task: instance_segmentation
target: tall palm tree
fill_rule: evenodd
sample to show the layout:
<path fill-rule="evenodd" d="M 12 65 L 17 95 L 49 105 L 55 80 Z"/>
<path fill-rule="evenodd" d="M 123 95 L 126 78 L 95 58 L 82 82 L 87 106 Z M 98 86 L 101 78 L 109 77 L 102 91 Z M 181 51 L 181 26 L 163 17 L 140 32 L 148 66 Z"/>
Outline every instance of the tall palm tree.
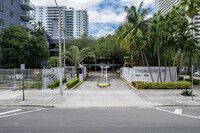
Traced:
<path fill-rule="evenodd" d="M 198 11 L 200 11 L 200 1 L 198 0 L 181 0 L 180 5 L 182 7 L 186 10 L 187 15 L 191 20 L 191 21 L 193 24 L 194 16 L 198 14 Z M 191 74 L 192 76 L 191 72 L 192 60 L 190 57 L 189 62 L 189 66 L 190 68 L 188 69 L 190 73 L 190 78 L 192 77 Z M 192 35 L 194 35 L 194 30 L 192 30 Z"/>
<path fill-rule="evenodd" d="M 145 19 L 148 14 L 150 9 L 149 8 L 145 9 L 141 8 L 143 7 L 143 0 L 140 4 L 140 5 L 138 9 L 133 5 L 129 8 L 130 7 L 125 6 L 124 9 L 127 14 L 126 19 L 126 21 L 123 28 L 124 28 L 123 32 L 119 38 L 119 42 L 123 45 L 126 44 L 130 45 L 131 40 L 132 42 L 132 37 L 136 35 L 141 35 L 142 33 L 142 29 L 148 25 L 148 20 L 145 20 Z"/>
<path fill-rule="evenodd" d="M 161 71 L 161 51 L 163 46 L 162 45 L 163 40 L 163 36 L 165 33 L 165 29 L 166 21 L 165 23 L 164 18 L 160 13 L 160 11 L 158 14 L 154 14 L 154 16 L 151 23 L 150 32 L 150 37 L 153 41 L 155 54 L 156 53 L 157 53 L 158 69 L 158 77 L 157 82 L 162 82 Z"/>
<path fill-rule="evenodd" d="M 200 1 L 198 0 L 181 0 L 180 5 L 182 7 L 186 10 L 186 13 L 189 18 L 190 18 L 192 23 L 193 23 L 194 17 L 194 16 L 198 14 L 198 12 L 200 9 Z"/>
<path fill-rule="evenodd" d="M 143 9 L 143 1 L 142 1 L 139 6 L 138 11 L 134 5 L 129 8 L 130 7 L 125 6 L 124 9 L 126 13 L 127 11 L 126 21 L 123 26 L 119 27 L 122 32 L 119 38 L 118 39 L 119 43 L 126 49 L 130 52 L 127 53 L 130 55 L 125 57 L 125 63 L 127 66 L 127 63 L 133 65 L 133 64 L 137 64 L 138 60 L 138 57 L 141 57 L 142 63 L 144 65 L 145 61 L 147 65 L 151 76 L 152 82 L 154 82 L 152 75 L 147 58 L 143 49 L 144 49 L 144 45 L 146 45 L 146 43 L 144 37 L 145 37 L 144 33 L 145 33 L 147 28 L 149 25 L 149 21 L 145 19 L 148 14 L 150 9 L 149 8 L 145 9 Z M 134 63 L 130 63 L 130 61 L 134 61 Z M 134 50 L 135 51 L 130 51 L 130 50 Z M 132 57 L 134 56 L 135 58 Z M 134 52 L 136 53 L 133 53 Z M 139 60 L 140 62 L 140 59 Z"/>
<path fill-rule="evenodd" d="M 75 66 L 76 70 L 77 78 L 78 76 L 78 69 L 81 62 L 84 62 L 82 61 L 88 57 L 91 58 L 95 60 L 96 56 L 95 55 L 93 51 L 92 53 L 92 49 L 88 47 L 86 48 L 81 49 L 83 50 L 78 50 L 80 49 L 76 46 L 73 46 L 69 48 L 69 50 L 64 53 L 64 58 L 65 58 Z"/>

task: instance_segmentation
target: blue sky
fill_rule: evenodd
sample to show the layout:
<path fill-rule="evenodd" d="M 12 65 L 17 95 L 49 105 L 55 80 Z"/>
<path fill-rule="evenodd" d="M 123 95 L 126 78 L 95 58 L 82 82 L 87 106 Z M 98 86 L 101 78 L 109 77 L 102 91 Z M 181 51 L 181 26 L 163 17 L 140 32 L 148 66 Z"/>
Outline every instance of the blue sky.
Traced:
<path fill-rule="evenodd" d="M 73 7 L 76 9 L 85 9 L 88 11 L 89 17 L 89 27 L 90 35 L 97 36 L 95 37 L 100 37 L 104 36 L 108 34 L 112 34 L 119 25 L 123 22 L 126 15 L 127 14 L 123 11 L 123 7 L 126 5 L 130 7 L 132 5 L 136 5 L 134 6 L 138 7 L 141 1 L 144 1 L 144 8 L 151 8 L 151 13 L 146 17 L 151 17 L 154 11 L 154 0 L 57 0 L 57 1 L 59 5 L 64 5 L 68 7 Z M 38 5 L 54 5 L 54 0 L 31 0 L 33 4 Z"/>

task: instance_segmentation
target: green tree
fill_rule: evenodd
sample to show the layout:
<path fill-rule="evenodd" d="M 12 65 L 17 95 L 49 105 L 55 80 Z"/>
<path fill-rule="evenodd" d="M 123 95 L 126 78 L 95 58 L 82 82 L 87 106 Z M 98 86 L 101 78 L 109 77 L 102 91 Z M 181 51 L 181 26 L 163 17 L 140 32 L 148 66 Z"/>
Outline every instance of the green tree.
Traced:
<path fill-rule="evenodd" d="M 73 46 L 69 48 L 70 49 L 65 52 L 67 53 L 64 53 L 64 58 L 65 58 L 75 66 L 76 70 L 77 77 L 79 76 L 78 73 L 78 69 L 81 62 L 83 62 L 84 59 L 88 57 L 95 59 L 96 57 L 94 53 L 93 51 L 92 53 L 92 49 L 88 47 L 86 48 L 84 48 L 80 50 L 79 49 L 77 46 Z"/>
<path fill-rule="evenodd" d="M 194 17 L 194 16 L 198 14 L 198 12 L 200 9 L 200 1 L 198 0 L 181 0 L 181 1 L 179 5 L 185 9 L 188 17 L 190 18 L 192 23 L 193 23 Z M 193 63 L 192 64 L 192 60 L 190 57 L 189 62 L 189 68 L 188 70 L 190 74 L 190 78 L 192 78 L 191 74 L 192 76 L 190 69 L 191 71 L 191 67 Z M 194 35 L 194 29 L 190 30 L 192 31 L 192 35 Z"/>
<path fill-rule="evenodd" d="M 15 68 L 19 68 L 20 66 L 20 64 L 28 64 L 30 60 L 31 54 L 30 50 L 32 50 L 32 46 L 30 42 L 31 39 L 28 33 L 24 28 L 19 26 L 12 25 L 8 28 L 4 28 L 3 30 L 2 37 L 2 41 L 1 45 L 2 49 L 2 53 L 3 57 L 2 64 L 4 67 L 5 68 L 11 68 L 9 69 Z"/>
<path fill-rule="evenodd" d="M 59 63 L 59 57 L 52 57 L 48 60 L 47 64 L 48 68 L 55 67 L 57 67 Z"/>
<path fill-rule="evenodd" d="M 38 22 L 38 24 L 35 24 L 35 29 L 32 34 L 31 41 L 32 47 L 33 47 L 31 51 L 30 49 L 31 55 L 28 65 L 29 68 L 42 68 L 42 63 L 48 59 L 49 55 L 49 50 L 47 45 L 46 44 L 44 37 L 45 31 L 44 27 L 43 27 L 41 22 Z"/>

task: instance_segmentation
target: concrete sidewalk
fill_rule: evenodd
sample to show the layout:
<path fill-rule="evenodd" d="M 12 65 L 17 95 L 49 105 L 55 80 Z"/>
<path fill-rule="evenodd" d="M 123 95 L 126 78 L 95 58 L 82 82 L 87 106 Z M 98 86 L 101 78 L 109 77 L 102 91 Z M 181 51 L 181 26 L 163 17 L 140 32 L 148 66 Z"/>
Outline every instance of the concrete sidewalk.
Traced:
<path fill-rule="evenodd" d="M 0 105 L 25 105 L 31 106 L 35 105 L 40 106 L 54 106 L 60 108 L 145 108 L 161 106 L 200 106 L 200 89 L 194 89 L 195 98 L 194 96 L 194 102 L 191 101 L 191 97 L 185 97 L 179 94 L 183 91 L 181 90 L 141 90 L 135 91 L 123 81 L 117 75 L 113 75 L 109 77 L 111 84 L 111 86 L 104 88 L 97 87 L 97 82 L 99 78 L 99 75 L 92 75 L 76 89 L 72 91 L 70 90 L 64 90 L 64 96 L 59 96 L 59 89 L 51 90 L 26 90 L 25 93 L 26 101 L 22 102 L 22 91 L 19 90 L 15 91 L 0 91 Z"/>

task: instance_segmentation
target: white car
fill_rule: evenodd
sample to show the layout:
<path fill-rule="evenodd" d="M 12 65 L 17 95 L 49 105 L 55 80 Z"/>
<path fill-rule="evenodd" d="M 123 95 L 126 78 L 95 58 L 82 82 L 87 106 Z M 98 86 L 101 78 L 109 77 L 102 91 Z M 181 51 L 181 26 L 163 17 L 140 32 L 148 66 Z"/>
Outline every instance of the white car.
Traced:
<path fill-rule="evenodd" d="M 119 69 L 116 71 L 118 75 L 119 73 L 120 75 L 120 69 Z"/>
<path fill-rule="evenodd" d="M 200 75 L 200 73 L 199 72 L 195 72 L 194 75 L 194 76 L 199 77 Z"/>

